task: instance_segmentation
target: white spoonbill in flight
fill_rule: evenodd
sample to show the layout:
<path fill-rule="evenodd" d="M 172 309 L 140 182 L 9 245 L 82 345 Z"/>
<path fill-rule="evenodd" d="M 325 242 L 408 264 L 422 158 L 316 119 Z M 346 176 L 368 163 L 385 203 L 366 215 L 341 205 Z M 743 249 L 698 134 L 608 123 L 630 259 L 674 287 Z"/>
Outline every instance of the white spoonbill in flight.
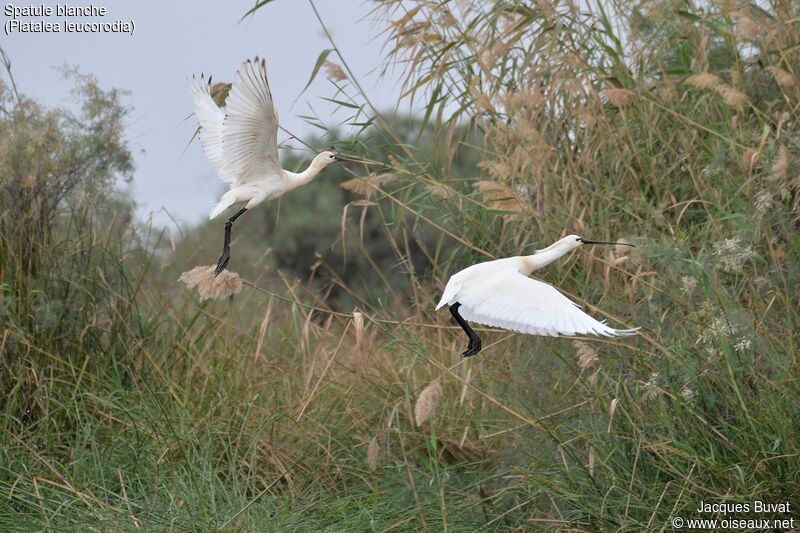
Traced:
<path fill-rule="evenodd" d="M 212 209 L 209 218 L 214 219 L 230 206 L 244 204 L 226 223 L 223 250 L 215 270 L 215 276 L 225 269 L 230 259 L 231 226 L 244 212 L 267 200 L 273 199 L 314 179 L 320 171 L 335 161 L 344 159 L 332 151 L 323 151 L 316 156 L 305 171 L 296 173 L 281 169 L 277 141 L 278 120 L 268 82 L 265 61 L 257 57 L 253 60 L 246 60 L 237 72 L 223 109 L 216 104 L 211 95 L 211 76 L 206 81 L 203 75 L 192 80 L 191 87 L 195 114 L 199 122 L 199 139 L 207 159 L 223 181 L 230 184 L 230 189 Z"/>
<path fill-rule="evenodd" d="M 481 351 L 481 339 L 468 324 L 467 320 L 486 325 L 534 335 L 559 336 L 570 336 L 578 334 L 590 334 L 608 337 L 633 334 L 640 328 L 628 329 L 614 329 L 584 313 L 577 305 L 552 286 L 541 281 L 528 277 L 532 272 L 549 264 L 574 249 L 584 244 L 602 244 L 634 246 L 630 244 L 588 240 L 575 235 L 569 235 L 532 255 L 507 258 L 484 262 L 469 267 L 451 276 L 436 310 L 447 304 L 452 315 L 468 336 L 469 344 L 462 356 L 469 357 Z"/>

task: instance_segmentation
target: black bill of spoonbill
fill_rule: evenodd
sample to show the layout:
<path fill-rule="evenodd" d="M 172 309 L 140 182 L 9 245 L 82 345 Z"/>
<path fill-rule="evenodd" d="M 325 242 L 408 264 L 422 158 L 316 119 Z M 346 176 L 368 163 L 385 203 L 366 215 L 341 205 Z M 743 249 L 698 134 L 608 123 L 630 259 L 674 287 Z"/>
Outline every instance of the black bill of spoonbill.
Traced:
<path fill-rule="evenodd" d="M 241 209 L 226 221 L 223 250 L 215 270 L 215 276 L 225 269 L 230 259 L 231 226 L 244 212 L 267 200 L 278 198 L 287 192 L 311 181 L 328 165 L 342 158 L 332 150 L 318 153 L 305 171 L 296 173 L 282 169 L 278 153 L 277 133 L 279 124 L 268 82 L 265 60 L 257 57 L 243 63 L 237 72 L 223 107 L 218 106 L 212 97 L 211 77 L 194 77 L 191 84 L 194 111 L 199 123 L 199 139 L 206 157 L 221 179 L 230 185 L 230 189 L 211 210 L 209 218 L 213 219 L 232 206 L 241 204 Z"/>
<path fill-rule="evenodd" d="M 527 334 L 549 336 L 593 335 L 609 337 L 634 334 L 639 328 L 627 329 L 614 329 L 588 315 L 576 304 L 551 285 L 529 277 L 532 272 L 551 263 L 572 250 L 586 244 L 600 244 L 628 246 L 632 244 L 584 239 L 577 235 L 569 235 L 531 255 L 498 259 L 473 265 L 451 276 L 436 310 L 447 304 L 451 313 L 469 339 L 468 349 L 462 355 L 467 357 L 477 354 L 481 349 L 481 339 L 469 325 L 468 321 Z"/>

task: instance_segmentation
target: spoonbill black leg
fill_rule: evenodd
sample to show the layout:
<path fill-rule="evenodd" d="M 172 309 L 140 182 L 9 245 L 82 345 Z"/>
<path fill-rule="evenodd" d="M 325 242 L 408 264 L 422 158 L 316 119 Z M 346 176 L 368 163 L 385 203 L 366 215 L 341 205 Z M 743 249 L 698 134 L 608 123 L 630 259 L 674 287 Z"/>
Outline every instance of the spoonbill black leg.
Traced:
<path fill-rule="evenodd" d="M 452 315 L 467 335 L 469 339 L 467 350 L 462 353 L 463 357 L 469 357 L 476 354 L 482 350 L 481 339 L 458 312 L 458 308 L 462 305 L 458 302 L 456 302 L 448 307 Z"/>
<path fill-rule="evenodd" d="M 219 275 L 227 266 L 230 258 L 230 246 L 232 226 L 236 219 L 240 216 L 248 209 L 242 208 L 225 223 L 225 231 L 223 249 L 222 253 L 217 263 L 215 271 L 215 277 Z"/>

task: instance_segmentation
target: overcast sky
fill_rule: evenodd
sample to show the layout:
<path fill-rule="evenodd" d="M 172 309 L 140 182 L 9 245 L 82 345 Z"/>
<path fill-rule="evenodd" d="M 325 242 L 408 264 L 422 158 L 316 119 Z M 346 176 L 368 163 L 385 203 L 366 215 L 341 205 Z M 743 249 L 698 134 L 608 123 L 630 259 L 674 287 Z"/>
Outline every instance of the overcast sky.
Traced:
<path fill-rule="evenodd" d="M 134 107 L 127 124 L 127 135 L 135 155 L 137 168 L 131 190 L 143 218 L 164 208 L 182 221 L 193 222 L 206 214 L 224 188 L 206 161 L 197 142 L 184 151 L 197 123 L 183 120 L 191 111 L 191 101 L 186 82 L 195 73 L 211 73 L 215 79 L 230 80 L 243 59 L 257 55 L 267 58 L 270 83 L 282 125 L 301 136 L 310 136 L 315 130 L 297 116 L 315 113 L 331 126 L 345 120 L 346 114 L 333 114 L 333 105 L 320 98 L 334 95 L 332 85 L 321 75 L 290 110 L 291 104 L 300 93 L 320 52 L 329 46 L 307 0 L 274 0 L 242 23 L 236 23 L 255 1 L 109 0 L 94 3 L 107 7 L 107 16 L 93 21 L 134 20 L 135 34 L 4 34 L 0 43 L 9 56 L 19 90 L 50 105 L 69 105 L 69 84 L 63 81 L 57 67 L 67 63 L 97 76 L 104 88 L 116 87 L 131 92 L 126 101 Z M 399 90 L 395 79 L 379 80 L 378 71 L 382 61 L 382 38 L 378 35 L 382 27 L 367 15 L 375 4 L 367 0 L 316 0 L 317 6 L 349 64 L 358 75 L 376 105 L 389 109 L 396 101 Z M 168 221 L 163 214 L 155 218 L 160 224 Z M 3 25 L 9 19 L 2 13 Z"/>

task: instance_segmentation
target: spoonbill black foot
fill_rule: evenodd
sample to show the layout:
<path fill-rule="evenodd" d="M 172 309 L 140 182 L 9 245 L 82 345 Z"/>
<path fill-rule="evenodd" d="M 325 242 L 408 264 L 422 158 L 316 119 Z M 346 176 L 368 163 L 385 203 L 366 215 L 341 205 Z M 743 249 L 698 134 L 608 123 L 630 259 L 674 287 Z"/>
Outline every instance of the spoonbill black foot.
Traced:
<path fill-rule="evenodd" d="M 229 262 L 230 258 L 230 251 L 228 246 L 223 251 L 217 263 L 215 270 L 214 276 L 217 277 L 227 266 Z"/>
<path fill-rule="evenodd" d="M 215 277 L 219 275 L 228 265 L 230 258 L 230 244 L 233 224 L 237 218 L 243 214 L 248 209 L 242 208 L 226 222 L 225 227 L 224 241 L 222 254 L 218 260 L 215 270 Z"/>
<path fill-rule="evenodd" d="M 467 350 L 462 353 L 464 358 L 470 357 L 480 352 L 482 348 L 480 339 L 476 337 L 475 339 L 470 339 Z"/>
<path fill-rule="evenodd" d="M 449 306 L 449 310 L 456 321 L 460 325 L 467 335 L 469 340 L 467 350 L 462 353 L 463 357 L 469 357 L 474 355 L 481 351 L 482 347 L 480 338 L 468 324 L 460 314 L 459 315 L 458 309 L 461 305 L 458 301 Z"/>

